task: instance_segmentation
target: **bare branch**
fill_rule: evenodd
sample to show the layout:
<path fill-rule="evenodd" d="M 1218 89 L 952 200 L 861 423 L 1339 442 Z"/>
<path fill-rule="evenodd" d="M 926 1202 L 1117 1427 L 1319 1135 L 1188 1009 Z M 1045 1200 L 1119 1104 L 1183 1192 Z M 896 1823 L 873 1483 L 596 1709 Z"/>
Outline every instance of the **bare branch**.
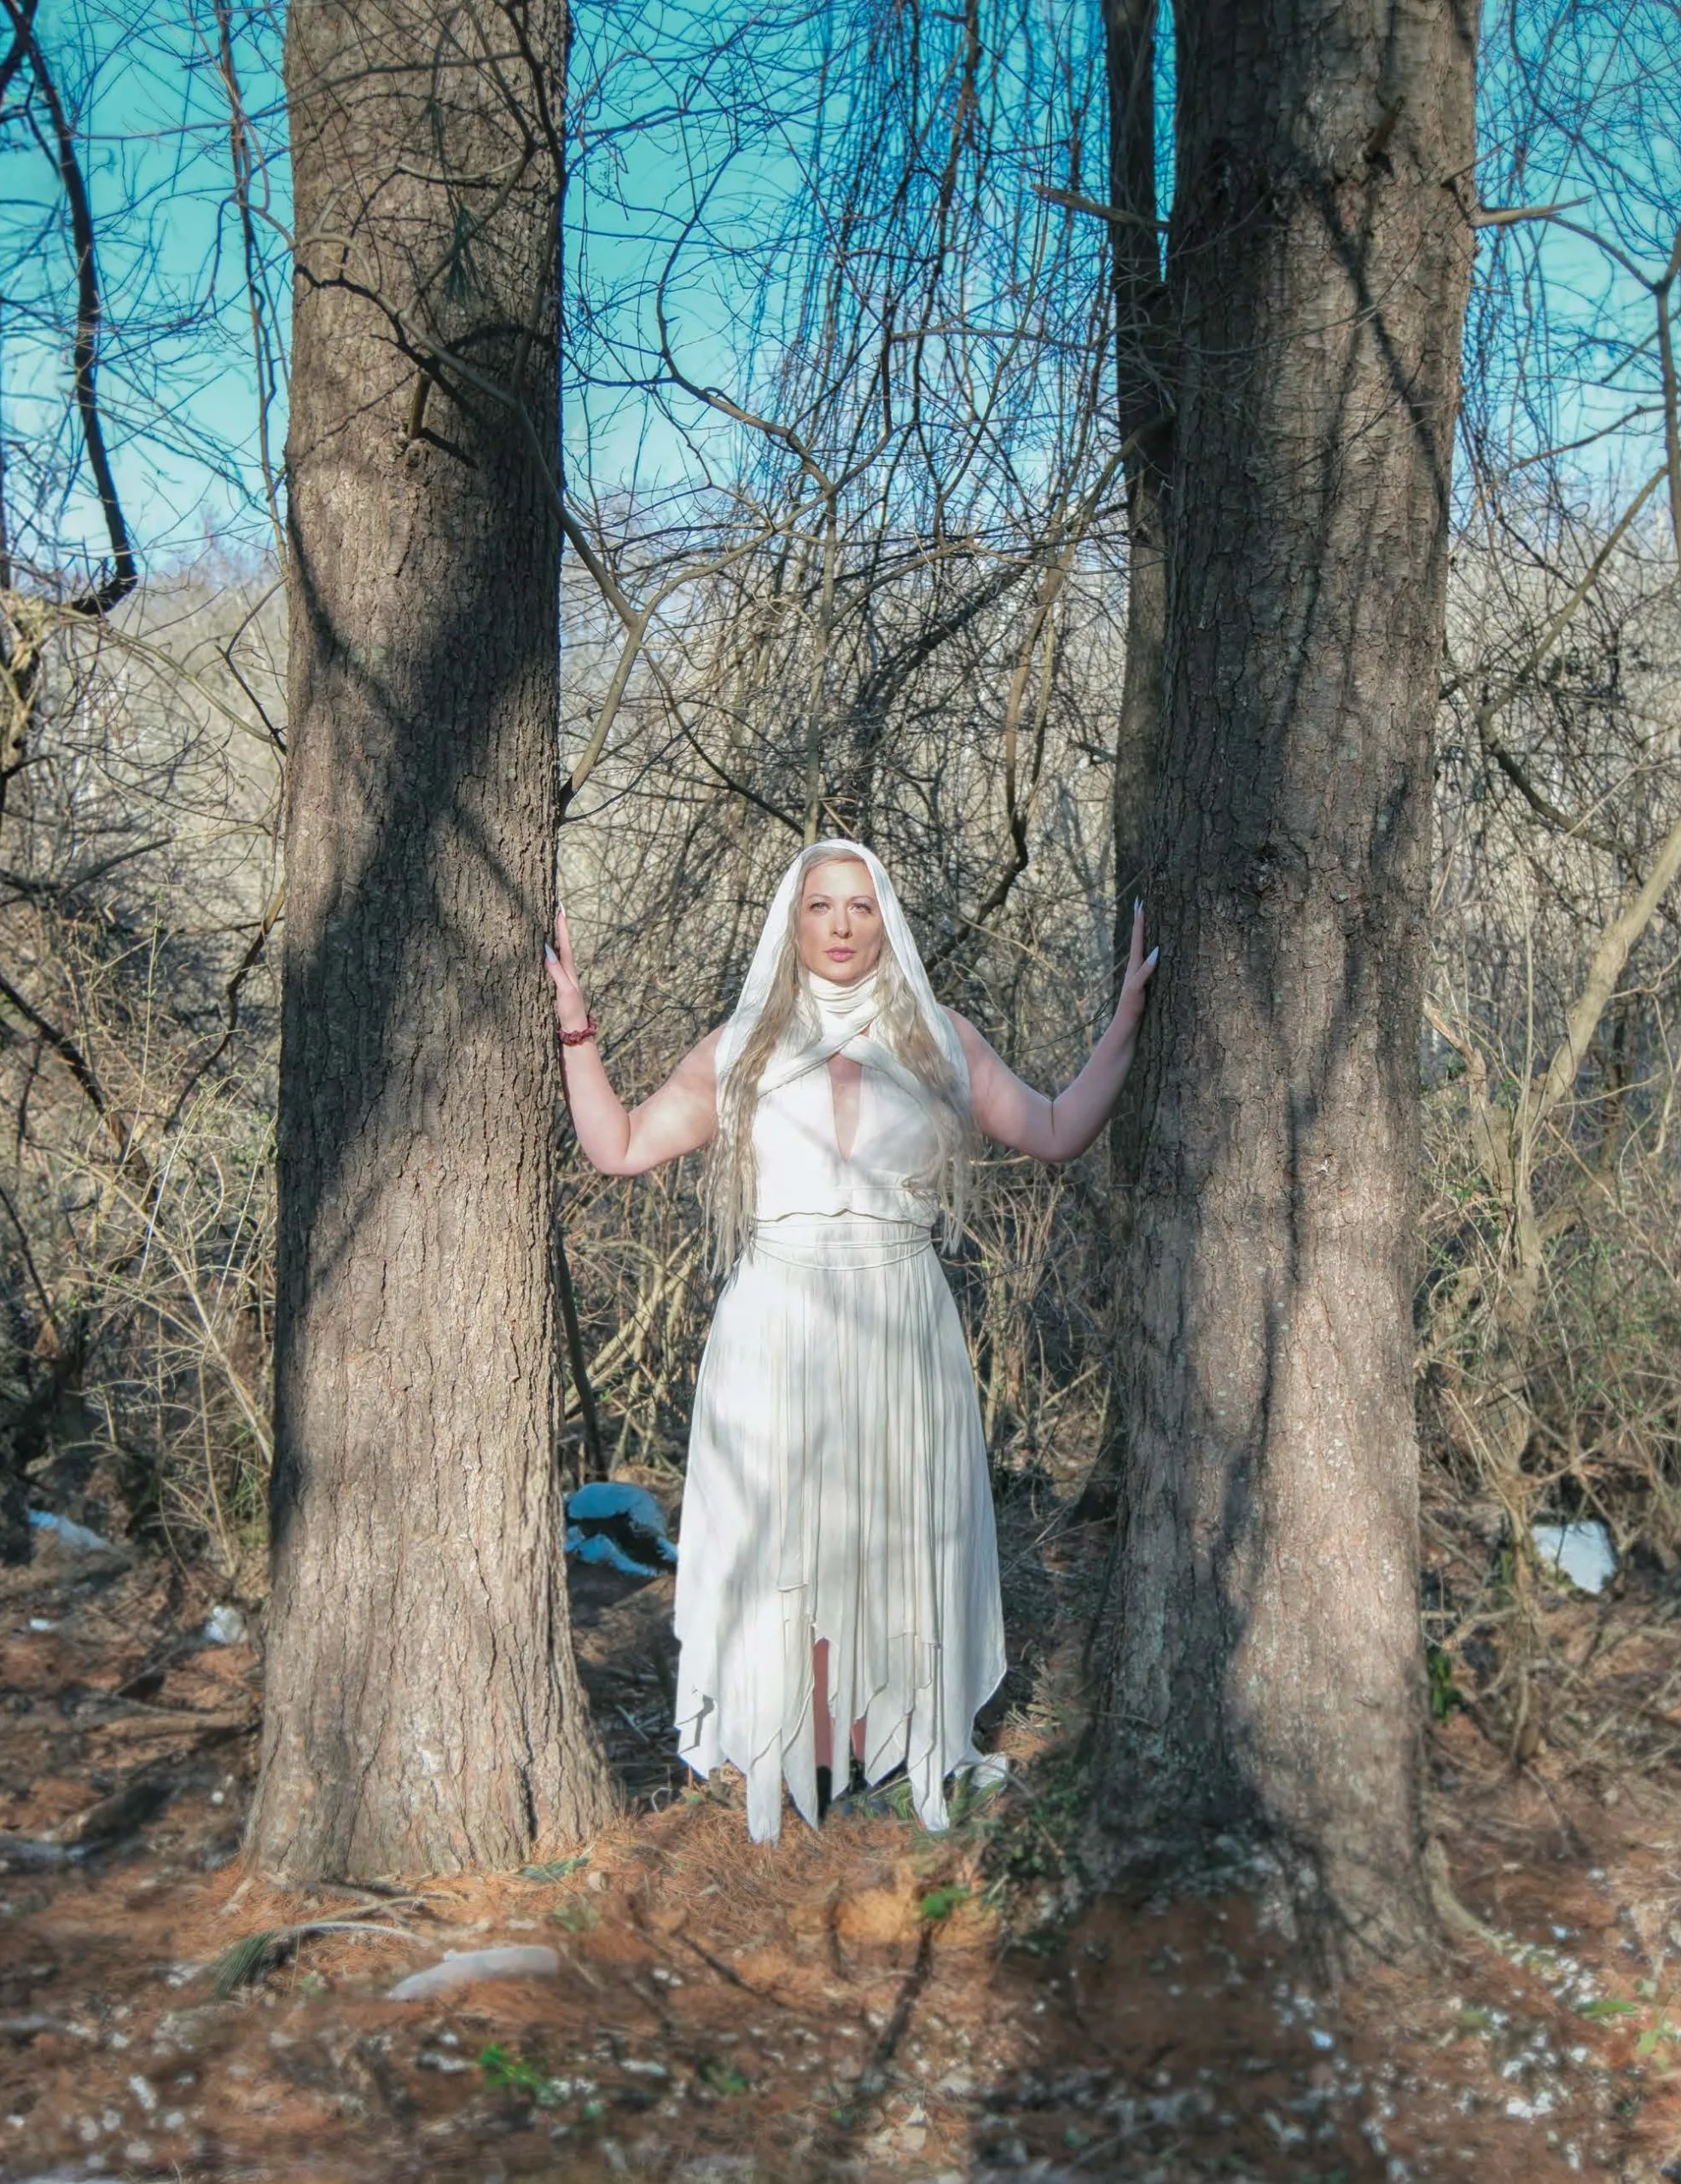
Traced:
<path fill-rule="evenodd" d="M 1565 1035 L 1555 1052 L 1541 1086 L 1529 1096 L 1534 1128 L 1542 1125 L 1572 1089 L 1592 1037 L 1616 988 L 1632 948 L 1648 926 L 1667 891 L 1681 873 L 1681 822 L 1676 822 L 1659 851 L 1646 880 L 1602 934 L 1594 952 L 1588 976 L 1568 1016 Z"/>
<path fill-rule="evenodd" d="M 1169 222 L 1149 218 L 1126 208 L 1106 205 L 1080 194 L 1040 183 L 1034 188 L 1034 195 L 1042 200 L 1069 211 L 1104 220 L 1116 225 L 1149 229 L 1163 234 L 1169 230 Z"/>
<path fill-rule="evenodd" d="M 49 1020 L 0 973 L 0 999 L 32 1028 L 68 1070 L 125 1162 L 141 1159 L 127 1132 L 113 1112 L 95 1071 L 74 1040 Z"/>
<path fill-rule="evenodd" d="M 1633 499 L 1595 555 L 1587 569 L 1562 606 L 1551 617 L 1521 664 L 1493 695 L 1476 708 L 1475 719 L 1480 732 L 1527 683 L 1593 589 L 1617 548 L 1653 494 L 1668 475 L 1666 466 L 1654 473 Z M 1456 676 L 1440 694 L 1445 699 L 1457 693 L 1463 679 Z"/>
<path fill-rule="evenodd" d="M 1502 228 L 1532 220 L 1551 220 L 1591 200 L 1585 196 L 1554 203 L 1527 206 L 1501 207 L 1477 207 L 1468 214 L 1469 224 L 1475 228 Z"/>
<path fill-rule="evenodd" d="M 16 0 L 0 0 L 24 49 L 51 121 L 55 158 L 69 212 L 77 272 L 78 306 L 73 357 L 74 395 L 84 444 L 112 551 L 112 572 L 100 584 L 69 602 L 76 613 L 102 617 L 131 590 L 137 579 L 137 566 L 106 446 L 96 390 L 98 350 L 102 311 L 92 213 L 70 123 L 32 28 L 33 7 L 25 8 Z"/>

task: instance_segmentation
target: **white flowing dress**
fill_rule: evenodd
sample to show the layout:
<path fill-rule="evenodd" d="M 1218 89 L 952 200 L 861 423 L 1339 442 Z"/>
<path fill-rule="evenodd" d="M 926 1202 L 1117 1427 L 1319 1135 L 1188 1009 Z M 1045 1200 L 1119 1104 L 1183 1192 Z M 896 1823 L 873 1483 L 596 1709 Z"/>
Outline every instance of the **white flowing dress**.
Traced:
<path fill-rule="evenodd" d="M 904 1763 L 917 1815 L 931 1829 L 946 1825 L 945 1778 L 980 1763 L 972 1739 L 974 1715 L 1002 1680 L 1005 1664 L 997 1545 L 983 1432 L 959 1316 L 931 1243 L 934 1208 L 907 1186 L 930 1163 L 936 1141 L 924 1090 L 883 1047 L 861 1035 L 843 1048 L 864 1064 L 853 1147 L 840 1154 L 826 1050 L 759 1096 L 753 1135 L 759 1186 L 753 1241 L 724 1287 L 698 1376 L 682 1516 L 676 1602 L 679 1752 L 701 1775 L 727 1759 L 746 1777 L 749 1834 L 761 1842 L 779 1835 L 784 1780 L 800 1815 L 816 1821 L 812 1645 L 825 1639 L 834 1749 L 843 1780 L 852 1722 L 864 1722 L 864 1768 L 872 1783 Z"/>

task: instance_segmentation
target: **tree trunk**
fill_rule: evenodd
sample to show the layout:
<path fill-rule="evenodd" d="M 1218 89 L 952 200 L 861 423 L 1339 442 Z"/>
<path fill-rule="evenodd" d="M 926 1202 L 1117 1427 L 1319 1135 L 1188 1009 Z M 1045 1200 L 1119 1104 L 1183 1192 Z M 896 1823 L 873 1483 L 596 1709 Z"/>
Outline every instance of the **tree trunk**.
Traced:
<path fill-rule="evenodd" d="M 1102 0 L 1108 101 L 1110 207 L 1123 217 L 1111 222 L 1118 435 L 1138 443 L 1124 462 L 1128 516 L 1128 587 L 1125 657 L 1114 775 L 1114 807 L 1117 990 L 1126 964 L 1133 900 L 1143 879 L 1145 829 L 1155 781 L 1162 717 L 1162 660 L 1166 608 L 1164 497 L 1171 445 L 1162 284 L 1155 183 L 1155 70 L 1156 0 Z"/>
<path fill-rule="evenodd" d="M 1108 99 L 1109 206 L 1122 217 L 1109 223 L 1118 439 L 1135 443 L 1123 460 L 1127 510 L 1127 593 L 1123 671 L 1112 775 L 1113 935 L 1111 1001 L 1118 1001 L 1128 958 L 1134 903 L 1144 882 L 1146 830 L 1160 753 L 1163 702 L 1162 664 L 1166 590 L 1165 502 L 1172 440 L 1172 410 L 1156 191 L 1155 71 L 1156 0 L 1102 0 Z M 1108 1128 L 1110 1247 L 1119 1263 L 1129 1242 L 1133 1199 L 1129 1186 L 1141 1153 L 1137 1092 L 1128 1088 Z M 1109 1520 L 1115 1512 L 1126 1436 L 1126 1409 L 1116 1402 L 1079 1502 L 1081 1520 Z"/>
<path fill-rule="evenodd" d="M 291 735 L 280 1104 L 274 1562 L 262 1773 L 248 1839 L 262 1867 L 288 1881 L 508 1867 L 590 1833 L 611 1801 L 570 1650 L 557 1444 L 561 1387 L 553 1228 L 559 1077 L 541 961 L 557 820 L 558 525 L 542 464 L 556 468 L 555 251 L 565 15 L 560 0 L 474 13 L 398 0 L 294 0 L 286 48 L 299 240 L 289 444 Z"/>
<path fill-rule="evenodd" d="M 1163 659 L 1166 600 L 1165 480 L 1149 462 L 1141 459 L 1127 467 L 1128 582 L 1124 661 L 1114 775 L 1114 982 L 1117 994 L 1126 970 L 1135 898 L 1141 892 L 1146 871 L 1145 837 L 1160 761 L 1163 721 Z"/>
<path fill-rule="evenodd" d="M 1125 1275 L 1128 1430 L 1118 1545 L 1097 1647 L 1098 1856 L 1110 1872 L 1172 1868 L 1227 1833 L 1270 1846 L 1332 1970 L 1406 1949 L 1428 1931 L 1420 1809 L 1423 1687 L 1416 1606 L 1416 1490 L 1411 1374 L 1418 1084 L 1435 690 L 1442 636 L 1451 453 L 1470 249 L 1475 12 L 1422 1 L 1181 1 L 1178 166 L 1168 282 L 1180 354 L 1169 513 L 1164 761 L 1152 811 L 1149 894 L 1165 951 L 1141 1060 L 1146 1137 Z"/>

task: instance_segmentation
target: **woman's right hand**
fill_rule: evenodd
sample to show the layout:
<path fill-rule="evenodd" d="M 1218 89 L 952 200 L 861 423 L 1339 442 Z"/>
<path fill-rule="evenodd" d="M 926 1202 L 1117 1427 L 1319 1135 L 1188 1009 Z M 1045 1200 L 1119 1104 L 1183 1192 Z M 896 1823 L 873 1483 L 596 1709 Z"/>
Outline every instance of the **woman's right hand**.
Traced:
<path fill-rule="evenodd" d="M 567 1045 L 562 1061 L 567 1102 L 579 1147 L 599 1172 L 614 1176 L 636 1175 L 702 1147 L 714 1133 L 716 1051 L 722 1033 L 714 1031 L 689 1053 L 663 1084 L 629 1114 L 612 1088 L 594 1037 Z M 564 914 L 557 909 L 552 943 L 544 947 L 544 965 L 553 990 L 557 1022 L 562 1033 L 585 1030 L 590 1023 Z"/>
<path fill-rule="evenodd" d="M 588 1020 L 589 1011 L 578 976 L 568 928 L 563 910 L 556 907 L 553 943 L 544 947 L 544 963 L 554 992 L 557 1021 L 561 1031 L 583 1030 Z"/>
<path fill-rule="evenodd" d="M 608 1079 L 594 1038 L 567 1046 L 563 1060 L 567 1100 L 579 1148 L 599 1172 L 617 1176 L 635 1175 L 698 1149 L 708 1141 L 715 1127 L 715 1053 L 720 1034 L 715 1031 L 690 1052 L 661 1086 L 628 1115 Z M 561 1032 L 585 1031 L 590 1015 L 579 979 L 566 917 L 557 908 L 552 944 L 544 946 L 544 964 L 554 993 L 556 1016 Z"/>

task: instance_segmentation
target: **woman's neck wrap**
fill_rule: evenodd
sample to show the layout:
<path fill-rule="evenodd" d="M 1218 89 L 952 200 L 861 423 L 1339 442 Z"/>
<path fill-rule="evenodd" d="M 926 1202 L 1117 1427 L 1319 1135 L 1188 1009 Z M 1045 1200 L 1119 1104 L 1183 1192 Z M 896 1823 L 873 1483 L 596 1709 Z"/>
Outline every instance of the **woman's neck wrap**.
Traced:
<path fill-rule="evenodd" d="M 879 968 L 873 968 L 852 984 L 839 984 L 806 969 L 802 972 L 804 986 L 818 1014 L 823 1045 L 831 1047 L 864 1030 L 878 1014 L 880 1004 Z"/>

